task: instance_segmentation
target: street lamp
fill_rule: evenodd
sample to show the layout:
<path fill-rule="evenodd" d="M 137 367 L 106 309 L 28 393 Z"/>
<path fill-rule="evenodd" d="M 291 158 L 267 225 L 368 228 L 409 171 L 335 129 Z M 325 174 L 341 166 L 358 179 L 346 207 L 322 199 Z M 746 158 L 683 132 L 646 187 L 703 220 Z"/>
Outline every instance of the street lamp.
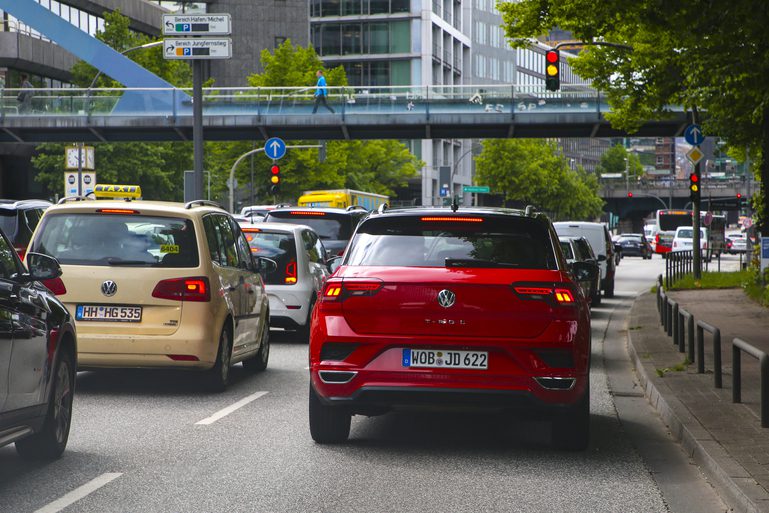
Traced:
<path fill-rule="evenodd" d="M 121 55 L 124 55 L 133 51 L 146 48 L 150 48 L 162 45 L 164 41 L 160 40 L 129 48 L 120 52 Z M 90 98 L 91 90 L 94 86 L 96 82 L 103 72 L 99 69 L 97 73 L 90 84 L 88 88 L 88 95 Z"/>
<path fill-rule="evenodd" d="M 471 153 L 478 148 L 482 149 L 482 145 L 475 143 L 471 143 L 471 147 L 460 156 L 454 163 L 452 175 L 452 186 L 453 184 L 453 178 L 457 172 L 459 162 L 467 155 Z"/>

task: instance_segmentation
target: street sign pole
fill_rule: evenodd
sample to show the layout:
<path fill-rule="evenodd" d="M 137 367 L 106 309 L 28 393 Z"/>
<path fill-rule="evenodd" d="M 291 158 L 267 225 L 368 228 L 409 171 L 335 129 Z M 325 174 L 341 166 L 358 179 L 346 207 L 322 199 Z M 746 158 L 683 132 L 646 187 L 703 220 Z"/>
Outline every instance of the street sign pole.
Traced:
<path fill-rule="evenodd" d="M 203 102 L 202 97 L 203 69 L 203 64 L 201 60 L 196 59 L 192 61 L 193 71 L 193 137 L 194 179 L 194 196 L 191 200 L 203 199 L 204 147 L 203 128 L 202 124 Z"/>
<path fill-rule="evenodd" d="M 693 272 L 695 280 L 700 280 L 702 276 L 702 260 L 700 236 L 700 211 L 702 187 L 700 164 L 699 161 L 694 167 L 695 171 L 694 171 L 698 178 L 697 182 L 700 188 L 700 192 L 695 196 L 692 209 L 693 213 L 692 225 L 693 229 Z"/>

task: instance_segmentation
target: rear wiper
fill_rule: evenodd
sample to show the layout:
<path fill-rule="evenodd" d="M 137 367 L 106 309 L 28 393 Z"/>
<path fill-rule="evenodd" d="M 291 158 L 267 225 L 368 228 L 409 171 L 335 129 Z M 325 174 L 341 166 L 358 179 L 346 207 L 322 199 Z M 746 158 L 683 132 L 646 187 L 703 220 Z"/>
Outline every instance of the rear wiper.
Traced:
<path fill-rule="evenodd" d="M 151 262 L 140 260 L 125 260 L 118 258 L 111 257 L 107 259 L 107 263 L 112 266 L 151 266 L 155 265 L 155 262 Z"/>
<path fill-rule="evenodd" d="M 445 258 L 445 267 L 489 267 L 512 268 L 521 267 L 517 264 L 494 262 L 496 261 L 473 259 L 467 259 Z"/>

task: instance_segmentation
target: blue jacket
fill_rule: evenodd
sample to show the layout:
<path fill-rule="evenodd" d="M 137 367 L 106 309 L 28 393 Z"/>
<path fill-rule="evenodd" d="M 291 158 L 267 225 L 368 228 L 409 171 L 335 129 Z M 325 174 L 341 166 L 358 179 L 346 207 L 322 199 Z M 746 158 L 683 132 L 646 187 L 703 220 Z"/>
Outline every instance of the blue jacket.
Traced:
<path fill-rule="evenodd" d="M 327 96 L 326 81 L 325 76 L 321 75 L 318 79 L 316 86 L 316 89 L 315 96 Z"/>

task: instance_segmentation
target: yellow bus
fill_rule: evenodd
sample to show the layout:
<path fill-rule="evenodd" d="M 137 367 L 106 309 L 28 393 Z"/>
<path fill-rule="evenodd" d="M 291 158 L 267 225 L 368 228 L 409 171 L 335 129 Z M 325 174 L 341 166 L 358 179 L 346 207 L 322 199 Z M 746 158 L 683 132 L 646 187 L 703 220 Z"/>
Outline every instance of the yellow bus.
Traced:
<path fill-rule="evenodd" d="M 335 190 L 304 191 L 303 195 L 298 198 L 298 206 L 313 207 L 331 207 L 346 208 L 350 206 L 360 206 L 368 210 L 376 210 L 380 205 L 388 203 L 389 197 L 384 195 L 370 193 L 348 189 L 339 189 Z"/>

